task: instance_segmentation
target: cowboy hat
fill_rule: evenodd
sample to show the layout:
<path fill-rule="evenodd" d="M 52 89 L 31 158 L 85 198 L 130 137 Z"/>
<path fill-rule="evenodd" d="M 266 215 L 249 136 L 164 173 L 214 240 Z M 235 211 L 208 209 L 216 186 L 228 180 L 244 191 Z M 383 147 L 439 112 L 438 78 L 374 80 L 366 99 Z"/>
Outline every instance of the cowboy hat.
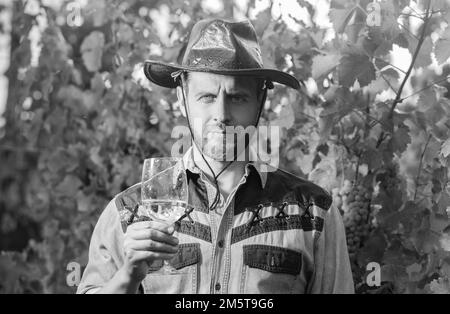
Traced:
<path fill-rule="evenodd" d="M 144 73 L 149 80 L 162 87 L 175 88 L 178 84 L 176 77 L 183 72 L 206 72 L 225 75 L 240 76 L 251 76 L 266 79 L 271 87 L 271 82 L 276 82 L 297 89 L 301 88 L 298 80 L 290 74 L 274 69 L 264 68 L 256 33 L 252 24 L 248 21 L 237 22 L 220 19 L 205 19 L 197 22 L 192 28 L 181 64 L 167 63 L 148 59 L 144 63 Z"/>

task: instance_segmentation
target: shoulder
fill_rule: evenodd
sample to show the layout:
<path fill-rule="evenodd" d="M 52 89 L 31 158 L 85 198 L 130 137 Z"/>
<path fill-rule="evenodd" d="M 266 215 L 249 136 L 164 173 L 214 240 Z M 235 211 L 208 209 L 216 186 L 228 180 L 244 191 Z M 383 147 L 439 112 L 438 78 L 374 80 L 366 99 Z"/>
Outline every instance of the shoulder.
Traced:
<path fill-rule="evenodd" d="M 332 202 L 332 198 L 328 192 L 318 185 L 308 180 L 304 179 L 282 169 L 276 169 L 276 170 L 267 174 L 267 179 L 266 188 L 271 190 L 280 195 L 292 195 L 296 197 L 298 201 L 302 202 L 304 204 L 313 204 L 327 211 L 331 206 Z"/>

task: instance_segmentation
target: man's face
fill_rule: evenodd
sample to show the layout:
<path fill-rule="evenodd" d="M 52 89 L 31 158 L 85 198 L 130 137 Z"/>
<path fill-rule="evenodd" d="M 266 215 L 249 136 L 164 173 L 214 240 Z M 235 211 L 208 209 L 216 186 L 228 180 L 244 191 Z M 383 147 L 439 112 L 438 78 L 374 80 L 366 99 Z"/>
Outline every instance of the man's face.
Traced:
<path fill-rule="evenodd" d="M 240 126 L 246 128 L 256 124 L 261 103 L 262 93 L 257 93 L 257 82 L 254 78 L 230 76 L 199 72 L 190 72 L 187 84 L 187 100 L 187 107 L 189 118 L 194 134 L 196 144 L 202 151 L 206 155 L 217 161 L 223 161 L 228 160 L 227 157 L 234 156 L 234 149 L 238 140 L 242 143 L 244 134 L 238 134 L 236 139 L 232 136 L 227 136 L 225 132 L 230 130 L 230 127 Z M 177 91 L 179 100 L 182 100 L 181 90 L 178 86 Z M 242 151 L 242 148 L 237 151 L 238 156 Z M 238 148 L 243 146 L 237 145 Z"/>

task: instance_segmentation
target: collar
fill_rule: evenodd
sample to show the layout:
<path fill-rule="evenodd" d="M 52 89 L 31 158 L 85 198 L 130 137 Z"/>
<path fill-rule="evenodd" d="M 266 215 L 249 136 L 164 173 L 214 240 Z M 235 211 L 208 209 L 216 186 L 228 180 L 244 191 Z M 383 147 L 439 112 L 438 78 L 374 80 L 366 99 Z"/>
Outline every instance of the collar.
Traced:
<path fill-rule="evenodd" d="M 247 163 L 245 167 L 245 172 L 244 177 L 248 177 L 251 172 L 252 167 L 260 177 L 262 188 L 266 187 L 265 186 L 267 181 L 267 171 L 273 171 L 273 167 L 259 160 L 255 160 L 257 161 L 252 161 Z M 203 171 L 198 167 L 197 167 L 194 161 L 193 154 L 193 147 L 191 146 L 183 156 L 183 163 L 186 170 L 191 173 L 200 175 Z M 250 159 L 253 160 L 255 159 Z"/>

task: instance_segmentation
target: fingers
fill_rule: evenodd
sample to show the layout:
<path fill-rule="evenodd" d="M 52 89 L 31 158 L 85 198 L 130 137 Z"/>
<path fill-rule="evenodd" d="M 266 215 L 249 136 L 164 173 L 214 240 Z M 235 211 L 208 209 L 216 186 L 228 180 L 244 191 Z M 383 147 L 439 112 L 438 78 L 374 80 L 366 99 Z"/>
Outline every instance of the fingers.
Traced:
<path fill-rule="evenodd" d="M 125 253 L 127 258 L 131 263 L 136 264 L 143 261 L 149 261 L 151 262 L 157 260 L 170 260 L 175 257 L 176 254 L 159 252 L 147 251 L 126 250 Z"/>
<path fill-rule="evenodd" d="M 153 229 L 158 230 L 167 234 L 172 235 L 174 231 L 174 229 L 173 225 L 169 225 L 161 222 L 153 221 L 140 221 L 142 222 L 137 222 L 130 225 L 127 230 L 138 230 Z"/>
<path fill-rule="evenodd" d="M 142 229 L 140 230 L 135 231 L 130 235 L 133 239 L 138 240 L 151 240 L 164 243 L 170 245 L 177 245 L 179 242 L 178 238 L 167 234 L 155 229 Z"/>
<path fill-rule="evenodd" d="M 150 240 L 140 240 L 132 242 L 129 246 L 132 249 L 139 251 L 149 251 L 166 253 L 170 253 L 172 254 L 177 252 L 178 250 L 178 246 L 176 245 L 171 245 L 149 239 Z"/>
<path fill-rule="evenodd" d="M 126 233 L 124 241 L 124 249 L 128 259 L 135 259 L 138 251 L 137 259 L 152 259 L 171 258 L 171 257 L 163 254 L 168 254 L 172 256 L 178 251 L 178 246 L 179 240 L 172 235 L 174 231 L 169 229 L 174 227 L 163 223 L 152 221 L 145 221 L 143 222 L 138 222 L 129 226 Z M 144 252 L 144 254 L 139 252 Z"/>

